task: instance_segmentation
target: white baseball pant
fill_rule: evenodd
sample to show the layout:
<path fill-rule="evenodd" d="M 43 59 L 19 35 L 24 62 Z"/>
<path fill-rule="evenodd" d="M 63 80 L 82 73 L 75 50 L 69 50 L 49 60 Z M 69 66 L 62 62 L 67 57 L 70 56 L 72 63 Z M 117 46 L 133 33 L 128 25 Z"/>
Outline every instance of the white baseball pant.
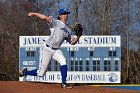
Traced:
<path fill-rule="evenodd" d="M 37 72 L 38 77 L 39 76 L 43 76 L 46 72 L 48 65 L 51 59 L 53 59 L 58 62 L 59 62 L 61 66 L 64 65 L 66 65 L 66 60 L 61 50 L 59 49 L 56 50 L 52 49 L 49 47 L 43 46 L 45 47 L 40 48 L 40 60 L 41 58 L 40 62 L 39 69 Z"/>

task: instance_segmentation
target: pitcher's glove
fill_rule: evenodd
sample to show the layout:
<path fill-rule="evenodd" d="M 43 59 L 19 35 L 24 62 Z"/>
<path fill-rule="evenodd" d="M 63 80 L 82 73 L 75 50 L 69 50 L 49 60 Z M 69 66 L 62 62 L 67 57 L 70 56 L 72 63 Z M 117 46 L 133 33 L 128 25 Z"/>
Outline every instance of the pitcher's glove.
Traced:
<path fill-rule="evenodd" d="M 83 31 L 83 28 L 81 24 L 77 23 L 78 24 L 75 24 L 72 28 L 73 31 L 76 36 L 81 36 Z"/>

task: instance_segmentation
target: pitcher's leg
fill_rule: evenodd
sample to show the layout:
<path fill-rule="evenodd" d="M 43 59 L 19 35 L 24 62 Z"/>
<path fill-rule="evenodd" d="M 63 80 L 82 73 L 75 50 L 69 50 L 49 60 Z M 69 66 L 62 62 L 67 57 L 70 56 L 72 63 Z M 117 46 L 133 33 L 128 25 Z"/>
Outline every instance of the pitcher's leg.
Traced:
<path fill-rule="evenodd" d="M 50 52 L 49 48 L 45 47 L 43 47 L 40 54 L 41 56 L 41 58 L 39 68 L 37 75 L 39 76 L 43 76 L 46 72 L 47 68 L 52 56 L 51 55 L 51 50 Z"/>
<path fill-rule="evenodd" d="M 62 65 L 60 68 L 62 79 L 62 84 L 65 84 L 66 83 L 67 71 L 67 65 Z"/>
<path fill-rule="evenodd" d="M 45 74 L 49 63 L 51 59 L 51 53 L 48 49 L 44 47 L 41 51 L 40 54 L 41 58 L 40 56 L 41 59 L 39 64 L 40 64 L 38 71 L 37 69 L 36 69 L 28 71 L 27 68 L 23 69 L 20 73 L 21 78 L 23 76 L 31 75 L 32 76 L 44 76 L 44 74 Z"/>
<path fill-rule="evenodd" d="M 37 76 L 37 69 L 33 69 L 35 70 L 27 71 L 25 73 L 26 77 L 28 75 L 34 76 Z"/>
<path fill-rule="evenodd" d="M 65 58 L 61 50 L 57 50 L 53 56 L 53 59 L 59 62 L 61 67 L 60 68 L 62 78 L 62 82 L 63 84 L 66 83 L 67 71 L 66 59 Z"/>
<path fill-rule="evenodd" d="M 66 65 L 66 59 L 63 54 L 61 50 L 56 50 L 56 51 L 53 56 L 52 58 L 60 63 L 61 67 L 63 65 Z"/>

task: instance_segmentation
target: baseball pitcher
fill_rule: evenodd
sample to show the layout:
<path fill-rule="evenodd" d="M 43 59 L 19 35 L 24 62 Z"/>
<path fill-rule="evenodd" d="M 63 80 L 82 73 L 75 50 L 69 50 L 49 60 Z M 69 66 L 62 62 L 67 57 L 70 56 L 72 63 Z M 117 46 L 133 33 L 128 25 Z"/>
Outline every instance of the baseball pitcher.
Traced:
<path fill-rule="evenodd" d="M 66 83 L 67 71 L 66 59 L 65 58 L 61 50 L 60 51 L 60 47 L 65 39 L 66 40 L 72 45 L 75 45 L 81 36 L 83 30 L 82 25 L 78 24 L 77 24 L 74 26 L 73 26 L 72 30 L 66 25 L 66 21 L 68 20 L 68 14 L 71 14 L 65 9 L 61 9 L 57 12 L 59 13 L 58 19 L 54 19 L 53 17 L 48 16 L 38 13 L 32 12 L 28 13 L 28 16 L 31 17 L 36 17 L 45 21 L 49 24 L 50 28 L 51 34 L 46 42 L 46 45 L 43 47 L 42 52 L 42 60 L 40 64 L 41 64 L 39 68 L 40 69 L 36 69 L 29 71 L 28 72 L 27 68 L 23 69 L 20 73 L 21 78 L 23 76 L 31 75 L 34 76 L 44 76 L 46 72 L 48 65 L 51 59 L 53 59 L 60 63 L 60 69 L 62 78 L 62 82 L 61 87 L 64 88 L 71 88 L 73 87 Z M 72 37 L 72 31 L 75 33 L 76 37 Z"/>

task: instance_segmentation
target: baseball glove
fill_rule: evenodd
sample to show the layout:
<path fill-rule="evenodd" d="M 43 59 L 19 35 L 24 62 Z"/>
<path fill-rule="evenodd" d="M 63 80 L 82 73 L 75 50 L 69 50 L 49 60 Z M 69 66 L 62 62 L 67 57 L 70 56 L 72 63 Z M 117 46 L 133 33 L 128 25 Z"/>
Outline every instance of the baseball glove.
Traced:
<path fill-rule="evenodd" d="M 78 24 L 75 24 L 72 28 L 73 31 L 76 36 L 81 36 L 83 31 L 83 28 L 81 24 L 77 23 Z"/>

